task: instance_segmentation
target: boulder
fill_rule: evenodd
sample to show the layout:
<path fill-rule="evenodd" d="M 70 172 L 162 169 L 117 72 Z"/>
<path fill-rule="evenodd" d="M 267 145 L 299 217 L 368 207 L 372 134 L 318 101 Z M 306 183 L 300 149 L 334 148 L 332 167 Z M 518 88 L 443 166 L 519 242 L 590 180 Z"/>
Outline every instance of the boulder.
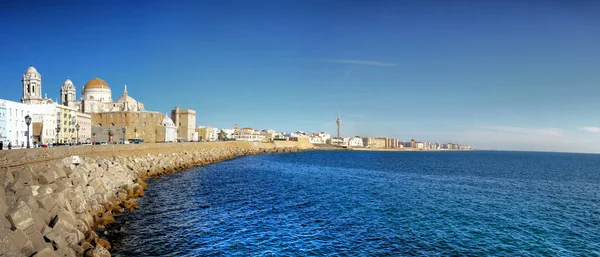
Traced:
<path fill-rule="evenodd" d="M 96 246 L 95 248 L 87 250 L 85 253 L 85 257 L 109 257 L 111 256 L 109 251 L 103 247 L 101 246 Z"/>
<path fill-rule="evenodd" d="M 30 226 L 34 225 L 34 221 L 31 214 L 31 210 L 25 202 L 21 201 L 17 203 L 17 207 L 10 211 L 6 216 L 11 224 L 13 229 L 19 229 L 24 230 Z"/>
<path fill-rule="evenodd" d="M 92 241 L 94 246 L 101 246 L 106 249 L 109 250 L 111 249 L 111 245 L 110 244 L 107 240 L 100 238 L 96 238 Z"/>

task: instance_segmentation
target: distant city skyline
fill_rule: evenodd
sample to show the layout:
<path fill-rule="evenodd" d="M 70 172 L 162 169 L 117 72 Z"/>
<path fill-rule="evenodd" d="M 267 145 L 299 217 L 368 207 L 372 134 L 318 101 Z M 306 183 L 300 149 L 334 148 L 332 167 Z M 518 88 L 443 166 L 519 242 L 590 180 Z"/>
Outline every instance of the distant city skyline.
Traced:
<path fill-rule="evenodd" d="M 432 142 L 460 142 L 481 149 L 587 152 L 600 152 L 600 51 L 597 47 L 600 43 L 600 3 L 588 1 L 554 2 L 524 1 L 492 1 L 450 4 L 443 1 L 395 2 L 243 2 L 131 2 L 127 3 L 15 1 L 0 6 L 0 33 L 5 40 L 0 41 L 0 98 L 17 101 L 21 98 L 20 78 L 31 64 L 41 73 L 43 93 L 54 99 L 59 98 L 60 87 L 68 77 L 73 81 L 79 98 L 83 85 L 96 76 L 107 82 L 117 95 L 125 88 L 148 108 L 165 114 L 177 106 L 196 110 L 199 124 L 230 129 L 233 125 L 281 131 L 324 131 L 335 136 L 337 114 L 341 111 L 341 136 L 387 137 Z"/>

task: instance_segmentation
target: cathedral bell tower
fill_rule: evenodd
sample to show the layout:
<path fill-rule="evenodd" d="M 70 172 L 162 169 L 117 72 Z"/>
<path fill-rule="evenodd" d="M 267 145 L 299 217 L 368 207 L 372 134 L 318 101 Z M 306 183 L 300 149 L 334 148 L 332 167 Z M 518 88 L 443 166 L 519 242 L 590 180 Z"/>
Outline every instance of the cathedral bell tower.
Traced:
<path fill-rule="evenodd" d="M 74 85 L 71 80 L 67 78 L 61 87 L 60 93 L 61 97 L 60 104 L 66 106 L 75 108 L 76 104 L 76 89 Z"/>
<path fill-rule="evenodd" d="M 21 102 L 25 104 L 39 104 L 43 102 L 41 91 L 42 92 L 41 74 L 36 70 L 36 68 L 31 65 L 23 75 L 22 82 L 23 91 Z"/>

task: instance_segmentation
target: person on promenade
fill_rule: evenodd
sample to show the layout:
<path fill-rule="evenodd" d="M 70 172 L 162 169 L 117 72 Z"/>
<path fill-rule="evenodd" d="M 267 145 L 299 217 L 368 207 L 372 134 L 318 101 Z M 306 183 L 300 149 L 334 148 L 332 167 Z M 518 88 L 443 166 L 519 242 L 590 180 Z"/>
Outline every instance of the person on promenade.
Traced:
<path fill-rule="evenodd" d="M 3 150 L 3 145 L 4 145 L 3 141 L 0 141 L 0 150 Z"/>
<path fill-rule="evenodd" d="M 12 142 L 9 142 L 8 145 L 8 150 L 11 150 L 12 148 Z"/>

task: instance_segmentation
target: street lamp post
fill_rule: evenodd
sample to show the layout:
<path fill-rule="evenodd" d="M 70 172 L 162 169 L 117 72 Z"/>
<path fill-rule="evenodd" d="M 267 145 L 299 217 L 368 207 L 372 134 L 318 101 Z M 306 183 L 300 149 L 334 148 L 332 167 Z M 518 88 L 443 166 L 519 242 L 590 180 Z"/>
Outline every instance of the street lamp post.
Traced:
<path fill-rule="evenodd" d="M 123 135 L 123 139 L 122 143 L 124 144 L 125 143 L 125 139 L 126 127 L 123 127 L 122 129 Z"/>
<path fill-rule="evenodd" d="M 78 146 L 79 142 L 79 135 L 80 125 L 78 124 L 77 123 L 75 127 L 76 127 L 77 134 L 76 139 L 76 143 Z"/>
<path fill-rule="evenodd" d="M 56 143 L 58 146 L 59 138 L 59 133 L 61 129 L 60 124 L 61 123 L 57 124 L 56 133 Z"/>
<path fill-rule="evenodd" d="M 159 142 L 157 140 L 157 138 L 158 131 L 156 128 L 155 131 L 155 143 Z"/>
<path fill-rule="evenodd" d="M 96 142 L 96 132 L 92 132 L 93 139 L 93 143 L 95 146 Z"/>
<path fill-rule="evenodd" d="M 25 122 L 27 126 L 27 148 L 30 148 L 30 139 L 29 141 L 30 135 L 30 127 L 29 127 L 31 123 L 31 117 L 28 115 L 26 115 L 25 118 Z"/>

